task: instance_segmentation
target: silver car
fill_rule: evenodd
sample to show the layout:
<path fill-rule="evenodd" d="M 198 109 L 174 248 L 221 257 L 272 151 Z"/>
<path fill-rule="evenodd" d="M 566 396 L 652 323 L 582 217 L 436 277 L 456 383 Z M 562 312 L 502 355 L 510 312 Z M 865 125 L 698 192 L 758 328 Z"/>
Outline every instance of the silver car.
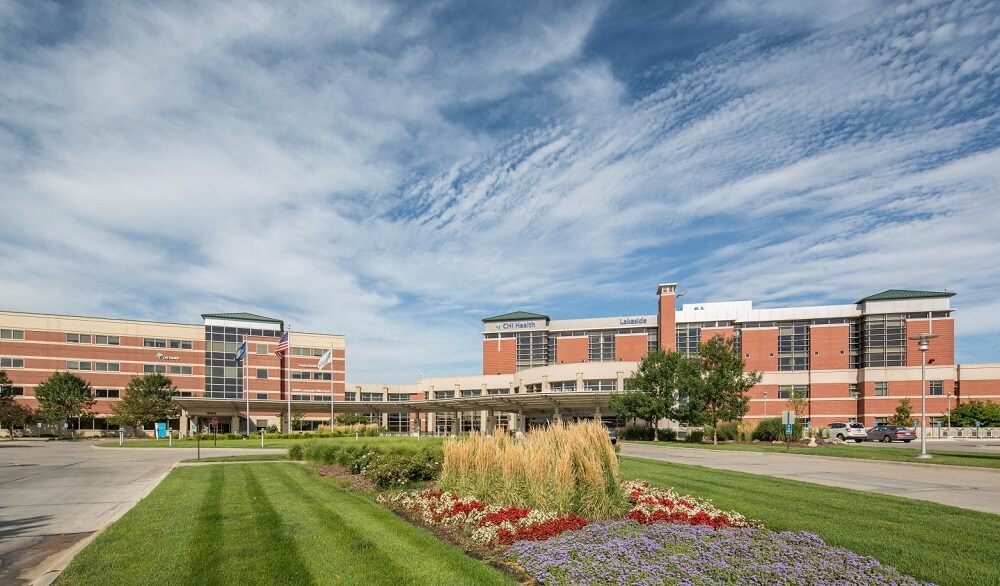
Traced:
<path fill-rule="evenodd" d="M 836 422 L 828 425 L 830 436 L 844 441 L 852 439 L 857 443 L 863 442 L 867 437 L 866 429 L 863 424 L 856 422 Z"/>

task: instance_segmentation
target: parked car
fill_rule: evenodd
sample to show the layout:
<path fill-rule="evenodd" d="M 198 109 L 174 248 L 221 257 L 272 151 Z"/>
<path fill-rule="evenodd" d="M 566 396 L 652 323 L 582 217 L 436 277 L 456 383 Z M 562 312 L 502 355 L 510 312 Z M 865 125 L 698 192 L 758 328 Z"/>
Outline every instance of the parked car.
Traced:
<path fill-rule="evenodd" d="M 916 438 L 916 434 L 914 430 L 908 427 L 893 425 L 881 425 L 870 429 L 867 433 L 867 439 L 873 441 L 891 442 L 895 440 L 899 440 L 908 443 Z"/>
<path fill-rule="evenodd" d="M 613 445 L 617 443 L 618 436 L 618 432 L 617 428 L 613 427 L 606 427 L 608 432 L 610 441 Z"/>
<path fill-rule="evenodd" d="M 863 424 L 856 422 L 835 422 L 828 425 L 830 436 L 842 440 L 846 440 L 853 439 L 855 442 L 860 443 L 867 439 L 867 431 Z"/>

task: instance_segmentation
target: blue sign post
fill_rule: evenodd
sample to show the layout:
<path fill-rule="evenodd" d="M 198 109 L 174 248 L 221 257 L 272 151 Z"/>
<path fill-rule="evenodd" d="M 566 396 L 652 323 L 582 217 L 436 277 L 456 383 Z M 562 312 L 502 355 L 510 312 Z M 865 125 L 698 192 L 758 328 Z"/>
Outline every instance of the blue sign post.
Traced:
<path fill-rule="evenodd" d="M 793 425 L 791 424 L 786 424 L 785 427 L 785 434 L 790 436 L 793 432 Z"/>

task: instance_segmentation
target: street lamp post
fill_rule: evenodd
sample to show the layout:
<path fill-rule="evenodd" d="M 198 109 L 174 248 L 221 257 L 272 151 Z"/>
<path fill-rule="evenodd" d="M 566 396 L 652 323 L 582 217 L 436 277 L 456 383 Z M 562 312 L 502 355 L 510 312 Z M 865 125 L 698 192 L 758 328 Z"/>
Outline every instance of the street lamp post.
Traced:
<path fill-rule="evenodd" d="M 764 409 L 764 417 L 766 420 L 767 416 L 767 402 L 768 394 L 765 390 L 763 393 Z"/>
<path fill-rule="evenodd" d="M 953 394 L 949 393 L 947 395 L 947 416 L 948 426 L 947 433 L 950 440 L 952 431 L 951 433 L 950 404 L 950 400 Z"/>
<path fill-rule="evenodd" d="M 928 459 L 932 456 L 926 452 L 926 376 L 925 372 L 926 364 L 926 352 L 929 348 L 929 340 L 938 336 L 937 334 L 924 333 L 907 338 L 918 342 L 918 348 L 921 354 L 921 452 L 915 458 Z"/>

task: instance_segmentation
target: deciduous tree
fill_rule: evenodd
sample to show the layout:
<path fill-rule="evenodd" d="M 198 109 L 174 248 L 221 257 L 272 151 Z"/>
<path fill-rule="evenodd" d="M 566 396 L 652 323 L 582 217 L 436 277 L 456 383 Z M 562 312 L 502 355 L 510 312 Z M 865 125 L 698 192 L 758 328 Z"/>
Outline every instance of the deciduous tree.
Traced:
<path fill-rule="evenodd" d="M 35 418 L 35 411 L 28 406 L 18 402 L 14 393 L 13 386 L 5 371 L 0 371 L 0 427 L 8 430 L 11 440 L 14 440 L 14 430 L 32 424 Z"/>
<path fill-rule="evenodd" d="M 697 361 L 673 351 L 654 350 L 642 358 L 635 373 L 627 379 L 627 387 L 634 392 L 640 392 L 647 396 L 647 401 L 634 396 L 626 399 L 626 394 L 621 395 L 624 407 L 638 408 L 647 415 L 636 415 L 650 422 L 654 429 L 654 439 L 658 440 L 657 422 L 664 417 L 677 419 L 678 392 L 697 371 Z"/>
<path fill-rule="evenodd" d="M 895 409 L 895 414 L 888 419 L 889 423 L 895 425 L 908 426 L 912 425 L 913 420 L 912 415 L 912 408 L 911 403 L 908 397 L 903 397 Z"/>
<path fill-rule="evenodd" d="M 713 443 L 717 444 L 717 435 L 715 429 L 720 421 L 739 421 L 749 410 L 748 391 L 761 380 L 761 374 L 757 372 L 745 372 L 745 362 L 734 346 L 731 338 L 717 335 L 709 340 L 698 345 L 700 373 L 700 378 L 686 387 L 684 392 L 687 403 L 685 409 L 689 418 L 693 420 L 697 419 L 699 412 L 704 423 L 710 423 L 713 428 Z"/>
<path fill-rule="evenodd" d="M 158 421 L 177 416 L 179 409 L 173 399 L 177 391 L 170 378 L 162 374 L 156 373 L 151 373 L 141 376 L 133 376 L 126 387 L 124 397 L 111 405 L 112 415 L 109 420 L 114 424 L 135 428 L 139 428 Z"/>
<path fill-rule="evenodd" d="M 91 385 L 86 381 L 78 376 L 68 372 L 56 372 L 49 377 L 35 388 L 35 396 L 41 407 L 39 415 L 44 419 L 51 422 L 73 418 L 88 414 L 94 403 Z"/>

